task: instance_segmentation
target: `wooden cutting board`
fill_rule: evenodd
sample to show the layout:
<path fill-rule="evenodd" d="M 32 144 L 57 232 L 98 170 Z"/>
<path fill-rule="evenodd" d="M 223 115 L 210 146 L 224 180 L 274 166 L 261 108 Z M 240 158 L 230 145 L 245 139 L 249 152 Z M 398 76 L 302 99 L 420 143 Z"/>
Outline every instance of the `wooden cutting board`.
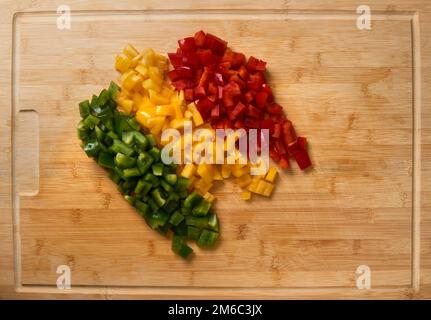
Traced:
<path fill-rule="evenodd" d="M 72 11 L 71 30 L 58 30 L 56 23 L 58 15 L 53 1 L 6 1 L 8 10 L 1 15 L 2 56 L 8 56 L 1 63 L 1 78 L 6 87 L 0 94 L 2 117 L 0 129 L 1 200 L 0 233 L 0 297 L 59 298 L 117 298 L 121 297 L 144 298 L 235 298 L 342 298 L 414 298 L 431 297 L 430 217 L 431 99 L 430 91 L 431 45 L 425 35 L 431 31 L 431 5 L 426 2 L 381 1 L 372 6 L 372 30 L 358 30 L 355 2 L 312 1 L 306 5 L 299 1 L 251 1 L 245 9 L 242 4 L 228 1 L 216 6 L 208 2 L 173 4 L 150 1 L 125 1 L 120 4 L 69 2 Z M 200 28 L 228 40 L 232 49 L 267 60 L 270 81 L 277 99 L 285 108 L 300 134 L 308 137 L 314 168 L 305 174 L 296 168 L 281 174 L 271 199 L 254 198 L 250 203 L 240 200 L 239 190 L 230 181 L 219 183 L 214 192 L 218 199 L 216 209 L 221 219 L 221 242 L 214 250 L 197 250 L 197 256 L 189 263 L 171 253 L 169 241 L 150 229 L 125 201 L 103 171 L 81 151 L 74 129 L 79 118 L 77 103 L 119 78 L 113 67 L 115 55 L 129 42 L 141 49 L 149 47 L 164 53 L 175 51 L 177 39 L 191 35 Z M 71 268 L 72 290 L 59 290 L 56 286 L 58 265 L 67 265 Z M 371 271 L 371 289 L 357 288 L 358 270 L 364 267 Z"/>

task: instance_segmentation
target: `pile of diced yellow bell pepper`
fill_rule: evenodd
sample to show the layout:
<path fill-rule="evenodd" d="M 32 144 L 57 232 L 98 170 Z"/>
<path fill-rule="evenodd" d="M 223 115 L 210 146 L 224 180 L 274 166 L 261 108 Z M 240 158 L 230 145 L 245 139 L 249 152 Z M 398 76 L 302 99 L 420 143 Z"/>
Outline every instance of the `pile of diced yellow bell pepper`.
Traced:
<path fill-rule="evenodd" d="M 117 98 L 117 103 L 122 111 L 128 114 L 134 114 L 144 131 L 152 133 L 161 145 L 165 144 L 160 139 L 162 131 L 169 128 L 183 130 L 185 121 L 191 121 L 194 129 L 203 128 L 212 129 L 210 125 L 204 122 L 202 117 L 194 103 L 186 105 L 183 91 L 176 91 L 170 84 L 166 76 L 169 69 L 169 62 L 167 58 L 151 49 L 140 52 L 131 45 L 127 45 L 123 50 L 122 54 L 116 56 L 115 67 L 121 74 L 120 83 L 121 91 Z M 215 181 L 220 181 L 234 176 L 235 182 L 242 190 L 241 197 L 245 200 L 251 199 L 252 192 L 269 198 L 274 188 L 274 183 L 278 172 L 276 167 L 270 167 L 265 176 L 251 176 L 250 171 L 250 164 L 193 164 L 179 166 L 178 174 L 190 180 L 190 188 L 203 195 L 205 199 L 212 202 L 216 198 L 210 192 Z M 192 149 L 198 147 L 201 142 L 192 141 Z M 180 141 L 183 148 L 185 143 L 183 134 Z"/>

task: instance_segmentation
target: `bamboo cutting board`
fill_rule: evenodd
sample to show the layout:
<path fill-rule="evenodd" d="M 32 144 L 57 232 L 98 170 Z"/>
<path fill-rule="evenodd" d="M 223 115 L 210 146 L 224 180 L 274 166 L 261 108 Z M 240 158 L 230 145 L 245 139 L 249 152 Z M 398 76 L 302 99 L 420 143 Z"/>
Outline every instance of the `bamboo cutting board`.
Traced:
<path fill-rule="evenodd" d="M 129 1 L 114 6 L 98 0 L 89 5 L 71 1 L 72 17 L 70 30 L 58 30 L 56 7 L 51 1 L 14 2 L 2 1 L 8 4 L 8 13 L 2 13 L 0 35 L 10 47 L 0 47 L 8 59 L 2 62 L 1 78 L 11 90 L 0 93 L 2 114 L 1 137 L 0 297 L 59 298 L 116 298 L 123 297 L 146 298 L 233 298 L 296 298 L 385 297 L 412 298 L 431 297 L 430 218 L 430 118 L 431 114 L 430 77 L 431 47 L 424 35 L 431 30 L 430 5 L 425 1 L 409 4 L 393 1 L 381 1 L 372 5 L 372 30 L 358 30 L 356 6 L 351 0 L 335 5 L 327 1 L 312 1 L 306 6 L 298 2 L 250 2 L 245 9 L 239 2 L 226 2 L 217 6 L 199 2 L 199 8 L 188 2 L 174 6 L 168 3 Z M 199 250 L 191 262 L 184 261 L 170 251 L 170 241 L 150 229 L 125 201 L 103 171 L 80 150 L 74 129 L 79 119 L 77 104 L 118 78 L 113 66 L 115 56 L 128 42 L 140 49 L 151 47 L 162 53 L 175 51 L 177 40 L 201 29 L 220 36 L 235 50 L 266 60 L 276 98 L 285 108 L 300 134 L 308 137 L 314 169 L 305 173 L 295 168 L 280 175 L 272 199 L 257 198 L 243 203 L 238 189 L 229 181 L 220 183 L 214 192 L 218 199 L 216 208 L 221 220 L 221 242 L 214 250 Z M 58 265 L 67 265 L 71 268 L 72 290 L 56 289 Z M 371 289 L 357 289 L 357 268 L 365 265 L 371 270 Z"/>

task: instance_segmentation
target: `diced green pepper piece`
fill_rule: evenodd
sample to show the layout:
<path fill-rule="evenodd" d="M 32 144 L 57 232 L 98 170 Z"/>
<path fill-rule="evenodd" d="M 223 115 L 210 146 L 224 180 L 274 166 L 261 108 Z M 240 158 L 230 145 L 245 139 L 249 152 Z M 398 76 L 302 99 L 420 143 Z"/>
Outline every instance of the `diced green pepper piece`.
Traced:
<path fill-rule="evenodd" d="M 95 116 L 94 116 L 90 114 L 84 119 L 84 123 L 88 128 L 93 129 L 100 121 L 100 119 Z"/>
<path fill-rule="evenodd" d="M 141 174 L 138 168 L 136 167 L 132 167 L 134 168 L 128 168 L 123 170 L 124 177 L 127 179 L 128 178 L 140 176 Z"/>
<path fill-rule="evenodd" d="M 219 220 L 216 214 L 214 213 L 210 213 L 208 217 L 208 228 L 214 231 L 218 232 L 219 230 Z"/>
<path fill-rule="evenodd" d="M 161 160 L 160 159 L 161 151 L 157 147 L 153 147 L 147 152 L 157 161 Z"/>
<path fill-rule="evenodd" d="M 185 200 L 184 203 L 184 207 L 190 209 L 192 209 L 198 204 L 202 201 L 203 197 L 196 192 L 192 192 Z"/>
<path fill-rule="evenodd" d="M 114 171 L 111 171 L 109 175 L 109 177 L 115 184 L 119 184 L 121 180 L 120 174 L 119 176 L 118 173 Z"/>
<path fill-rule="evenodd" d="M 149 224 L 151 228 L 156 229 L 160 227 L 162 227 L 168 222 L 169 218 L 169 214 L 166 212 L 162 210 L 157 210 L 151 214 L 149 220 Z"/>
<path fill-rule="evenodd" d="M 164 165 L 161 163 L 156 163 L 152 165 L 152 171 L 153 175 L 158 176 L 162 176 L 163 174 Z"/>
<path fill-rule="evenodd" d="M 191 240 L 195 240 L 196 242 L 199 238 L 202 230 L 193 226 L 187 226 L 187 237 Z"/>
<path fill-rule="evenodd" d="M 99 95 L 97 100 L 97 104 L 101 106 L 103 106 L 107 103 L 110 98 L 110 94 L 108 90 L 104 89 L 103 89 Z"/>
<path fill-rule="evenodd" d="M 160 183 L 161 187 L 167 192 L 169 193 L 173 191 L 173 187 L 165 181 L 163 180 L 161 180 Z"/>
<path fill-rule="evenodd" d="M 151 188 L 151 184 L 149 182 L 145 181 L 142 179 L 140 179 L 137 184 L 134 191 L 136 193 L 134 194 L 140 195 L 141 193 L 145 195 Z"/>
<path fill-rule="evenodd" d="M 185 237 L 174 235 L 172 242 L 172 251 L 174 252 L 183 258 L 187 258 L 193 251 L 192 248 L 187 245 L 185 241 Z"/>
<path fill-rule="evenodd" d="M 149 172 L 144 176 L 144 180 L 150 182 L 154 188 L 159 186 L 160 184 L 160 180 L 155 176 L 151 173 Z"/>
<path fill-rule="evenodd" d="M 122 169 L 130 168 L 136 165 L 136 159 L 132 157 L 130 157 L 126 155 L 121 153 L 117 153 L 115 157 L 115 165 Z"/>
<path fill-rule="evenodd" d="M 149 214 L 150 210 L 150 209 L 149 205 L 141 201 L 137 200 L 135 202 L 135 208 L 137 209 L 141 216 L 145 217 Z"/>
<path fill-rule="evenodd" d="M 188 225 L 191 225 L 196 227 L 202 229 L 206 228 L 208 224 L 208 217 L 206 216 L 202 217 L 198 217 L 189 215 L 185 217 L 187 226 Z"/>
<path fill-rule="evenodd" d="M 205 200 L 202 200 L 200 203 L 195 206 L 192 210 L 192 215 L 197 216 L 206 216 L 211 206 L 211 203 Z"/>
<path fill-rule="evenodd" d="M 134 152 L 134 150 L 119 139 L 114 139 L 113 142 L 112 146 L 109 148 L 113 151 L 117 153 L 122 153 L 128 156 L 131 156 Z"/>
<path fill-rule="evenodd" d="M 153 147 L 157 145 L 157 143 L 155 138 L 152 134 L 149 134 L 145 135 L 150 146 Z"/>
<path fill-rule="evenodd" d="M 128 192 L 131 192 L 135 187 L 137 183 L 137 179 L 131 178 L 129 178 L 123 182 L 122 185 L 124 189 Z"/>
<path fill-rule="evenodd" d="M 163 206 L 166 202 L 166 200 L 162 197 L 161 190 L 158 188 L 157 188 L 151 191 L 151 193 L 152 197 L 156 203 L 160 206 Z"/>
<path fill-rule="evenodd" d="M 123 131 L 122 134 L 122 141 L 129 146 L 131 146 L 133 144 L 135 132 L 133 131 Z"/>
<path fill-rule="evenodd" d="M 169 223 L 175 226 L 179 225 L 184 219 L 184 217 L 179 211 L 175 211 L 171 216 L 169 220 Z"/>
<path fill-rule="evenodd" d="M 145 153 L 140 153 L 138 157 L 137 164 L 138 167 L 142 174 L 146 173 L 147 171 L 151 166 L 154 160 L 149 154 Z"/>
<path fill-rule="evenodd" d="M 189 179 L 183 177 L 179 177 L 177 180 L 176 187 L 177 190 L 187 190 L 189 186 Z"/>
<path fill-rule="evenodd" d="M 114 156 L 110 153 L 103 151 L 101 151 L 98 156 L 98 164 L 103 167 L 111 169 L 115 168 L 114 167 Z"/>
<path fill-rule="evenodd" d="M 100 146 L 99 142 L 95 139 L 91 139 L 87 141 L 87 142 L 84 146 L 84 150 L 89 157 L 96 157 L 98 153 L 100 150 Z"/>
<path fill-rule="evenodd" d="M 184 220 L 177 226 L 172 226 L 172 230 L 175 235 L 185 236 L 186 238 L 187 234 L 187 226 L 185 222 L 185 220 Z"/>
<path fill-rule="evenodd" d="M 108 91 L 110 95 L 111 99 L 115 100 L 117 95 L 119 91 L 119 86 L 114 82 L 112 80 L 108 89 Z"/>
<path fill-rule="evenodd" d="M 191 214 L 191 210 L 183 207 L 182 206 L 181 211 L 182 215 L 186 216 L 190 214 Z"/>
<path fill-rule="evenodd" d="M 134 117 L 130 117 L 126 120 L 127 122 L 127 123 L 134 131 L 138 131 L 140 130 L 140 126 L 139 124 Z"/>
<path fill-rule="evenodd" d="M 179 192 L 178 190 L 178 194 L 180 198 L 181 199 L 185 199 L 188 195 L 188 191 L 186 190 L 180 190 Z"/>
<path fill-rule="evenodd" d="M 167 173 L 165 172 L 163 176 L 164 180 L 168 183 L 173 186 L 174 185 L 176 184 L 178 178 L 176 174 L 172 173 Z"/>
<path fill-rule="evenodd" d="M 197 245 L 201 247 L 208 247 L 212 246 L 216 243 L 219 234 L 216 232 L 204 229 L 201 234 L 197 242 Z"/>
<path fill-rule="evenodd" d="M 123 170 L 118 167 L 114 167 L 114 170 L 117 175 L 122 179 L 125 179 L 124 175 Z"/>
<path fill-rule="evenodd" d="M 89 129 L 88 128 L 85 124 L 83 120 L 82 120 L 78 123 L 77 128 L 77 132 L 78 138 L 82 140 L 86 140 L 89 137 L 90 133 Z"/>
<path fill-rule="evenodd" d="M 101 128 L 98 127 L 100 126 L 96 126 L 94 130 L 96 137 L 99 142 L 102 142 L 104 138 L 105 134 Z"/>
<path fill-rule="evenodd" d="M 153 198 L 149 197 L 147 200 L 147 202 L 150 206 L 153 211 L 157 211 L 160 207 L 155 201 Z"/>
<path fill-rule="evenodd" d="M 90 104 L 88 100 L 86 100 L 79 103 L 79 109 L 81 118 L 86 118 L 89 114 L 90 116 Z"/>
<path fill-rule="evenodd" d="M 149 144 L 147 139 L 143 134 L 138 131 L 135 131 L 134 134 L 134 139 L 136 143 L 141 149 L 142 151 L 146 150 Z"/>

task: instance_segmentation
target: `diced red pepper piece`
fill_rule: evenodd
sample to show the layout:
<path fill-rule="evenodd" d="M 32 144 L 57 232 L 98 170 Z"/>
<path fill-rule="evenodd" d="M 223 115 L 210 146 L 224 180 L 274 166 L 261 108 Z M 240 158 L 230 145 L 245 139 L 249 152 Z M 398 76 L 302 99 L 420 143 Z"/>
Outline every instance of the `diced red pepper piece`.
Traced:
<path fill-rule="evenodd" d="M 255 57 L 251 56 L 250 56 L 247 62 L 246 67 L 248 70 L 252 72 L 257 71 L 265 71 L 266 67 L 266 62 L 262 60 L 256 59 Z"/>
<path fill-rule="evenodd" d="M 188 67 L 180 66 L 168 72 L 168 76 L 171 81 L 174 81 L 185 78 L 191 78 L 193 77 L 193 73 L 192 69 Z"/>
<path fill-rule="evenodd" d="M 193 101 L 194 99 L 194 90 L 192 89 L 185 89 L 184 92 L 184 96 L 186 101 Z"/>
<path fill-rule="evenodd" d="M 234 109 L 232 111 L 229 118 L 230 120 L 234 120 L 238 118 L 240 116 L 246 111 L 246 107 L 243 103 L 239 102 L 238 102 Z"/>
<path fill-rule="evenodd" d="M 301 150 L 306 150 L 307 148 L 307 139 L 304 137 L 298 137 L 297 141 L 298 145 Z"/>
<path fill-rule="evenodd" d="M 222 74 L 218 72 L 217 71 L 214 75 L 214 80 L 217 85 L 222 86 L 225 84 L 224 81 Z"/>
<path fill-rule="evenodd" d="M 238 74 L 244 81 L 248 81 L 247 80 L 249 76 L 249 74 L 245 66 L 241 66 L 238 70 Z"/>
<path fill-rule="evenodd" d="M 239 86 L 236 82 L 230 82 L 224 86 L 223 89 L 223 102 L 226 107 L 230 107 L 234 105 L 234 98 L 242 94 Z"/>
<path fill-rule="evenodd" d="M 266 103 L 268 98 L 268 94 L 266 92 L 262 91 L 259 92 L 258 91 L 255 97 L 256 106 L 261 109 L 265 108 Z"/>
<path fill-rule="evenodd" d="M 181 48 L 182 52 L 187 52 L 194 51 L 196 50 L 196 46 L 194 37 L 186 37 L 186 38 L 178 40 L 179 47 Z"/>
<path fill-rule="evenodd" d="M 203 47 L 205 44 L 205 40 L 206 36 L 204 32 L 202 30 L 197 32 L 196 32 L 194 36 L 195 44 L 198 47 Z"/>
<path fill-rule="evenodd" d="M 214 55 L 211 50 L 207 49 L 198 49 L 196 53 L 202 66 L 207 66 L 216 64 L 218 60 L 217 58 L 218 57 Z"/>
<path fill-rule="evenodd" d="M 205 45 L 215 54 L 220 56 L 224 56 L 223 55 L 227 47 L 227 42 L 207 32 L 205 40 Z"/>
<path fill-rule="evenodd" d="M 249 91 L 247 92 L 243 95 L 244 99 L 245 102 L 249 103 L 253 101 L 254 99 L 255 94 L 254 91 Z"/>
<path fill-rule="evenodd" d="M 291 121 L 290 120 L 286 120 L 285 122 L 284 120 L 282 127 L 284 143 L 287 147 L 288 146 L 297 139 L 296 133 L 293 126 Z"/>
<path fill-rule="evenodd" d="M 170 61 L 174 68 L 176 68 L 182 66 L 183 61 L 182 56 L 181 54 L 173 53 L 168 53 L 168 58 L 169 56 Z"/>
<path fill-rule="evenodd" d="M 197 99 L 201 99 L 206 97 L 206 92 L 204 87 L 202 86 L 197 86 L 196 88 L 195 86 L 194 93 L 194 97 Z"/>
<path fill-rule="evenodd" d="M 274 123 L 273 132 L 272 137 L 276 138 L 280 138 L 281 134 L 281 125 L 278 121 L 277 123 Z"/>
<path fill-rule="evenodd" d="M 259 119 L 262 118 L 263 114 L 262 111 L 250 104 L 248 104 L 246 112 L 246 115 L 250 117 Z"/>
<path fill-rule="evenodd" d="M 260 125 L 261 129 L 268 129 L 270 134 L 272 134 L 274 131 L 274 123 L 271 119 L 267 118 L 269 119 L 262 119 Z"/>
<path fill-rule="evenodd" d="M 262 90 L 260 91 L 266 92 L 268 96 L 267 97 L 267 102 L 272 103 L 274 101 L 274 97 L 272 91 L 272 90 L 267 83 L 263 83 L 265 84 L 262 84 Z"/>
<path fill-rule="evenodd" d="M 245 127 L 250 128 L 254 128 L 258 129 L 260 126 L 259 120 L 254 118 L 246 117 L 244 121 L 244 123 Z"/>
<path fill-rule="evenodd" d="M 210 68 L 206 67 L 204 67 L 204 70 L 200 79 L 199 82 L 198 86 L 201 86 L 205 88 L 208 86 L 208 83 L 212 74 L 212 70 Z"/>
<path fill-rule="evenodd" d="M 199 59 L 196 53 L 194 52 L 184 52 L 182 56 L 182 63 L 184 66 L 188 66 L 193 69 L 197 69 L 199 66 Z"/>
<path fill-rule="evenodd" d="M 197 103 L 196 103 L 198 110 L 205 121 L 207 120 L 210 114 L 210 113 L 214 106 L 214 104 L 212 101 L 205 97 L 205 98 L 197 100 Z"/>
<path fill-rule="evenodd" d="M 250 90 L 259 91 L 264 83 L 265 83 L 265 79 L 262 73 L 261 72 L 257 72 L 253 74 L 250 74 L 247 83 L 247 88 Z"/>
<path fill-rule="evenodd" d="M 271 104 L 266 106 L 266 109 L 269 114 L 280 114 L 282 110 L 282 108 L 279 104 L 275 103 L 273 103 Z"/>
<path fill-rule="evenodd" d="M 289 156 L 293 157 L 294 155 L 300 151 L 300 146 L 299 148 L 298 140 L 293 141 L 295 142 L 290 143 L 287 147 L 287 151 Z"/>
<path fill-rule="evenodd" d="M 218 91 L 218 89 L 214 82 L 212 82 L 212 81 L 208 83 L 208 93 L 212 95 L 217 95 Z"/>
<path fill-rule="evenodd" d="M 284 145 L 282 141 L 279 139 L 274 139 L 274 144 L 276 151 L 277 149 L 278 154 L 282 155 L 286 154 L 286 150 Z"/>
<path fill-rule="evenodd" d="M 297 163 L 301 170 L 305 170 L 307 168 L 311 166 L 311 161 L 309 157 L 308 152 L 305 150 L 300 150 L 299 152 L 295 154 L 295 159 Z"/>
<path fill-rule="evenodd" d="M 280 160 L 280 156 L 273 145 L 270 145 L 269 152 L 269 154 L 271 158 L 273 161 L 278 163 Z"/>
<path fill-rule="evenodd" d="M 232 51 L 228 47 L 222 59 L 222 61 L 226 61 L 230 62 L 232 68 L 237 68 L 244 64 L 245 60 L 245 58 L 244 54 Z"/>
<path fill-rule="evenodd" d="M 290 167 L 288 159 L 285 155 L 280 155 L 280 160 L 278 164 L 279 164 L 279 166 L 283 169 L 288 169 Z"/>
<path fill-rule="evenodd" d="M 238 129 L 243 128 L 244 128 L 245 125 L 243 120 L 239 119 L 237 119 L 234 124 L 234 127 Z"/>
<path fill-rule="evenodd" d="M 229 79 L 229 81 L 233 81 L 237 83 L 240 87 L 241 89 L 245 87 L 246 83 L 237 75 L 239 74 L 236 74 L 232 75 Z"/>
<path fill-rule="evenodd" d="M 211 111 L 211 117 L 214 118 L 219 118 L 220 116 L 220 107 L 217 103 L 217 105 L 215 105 Z"/>

